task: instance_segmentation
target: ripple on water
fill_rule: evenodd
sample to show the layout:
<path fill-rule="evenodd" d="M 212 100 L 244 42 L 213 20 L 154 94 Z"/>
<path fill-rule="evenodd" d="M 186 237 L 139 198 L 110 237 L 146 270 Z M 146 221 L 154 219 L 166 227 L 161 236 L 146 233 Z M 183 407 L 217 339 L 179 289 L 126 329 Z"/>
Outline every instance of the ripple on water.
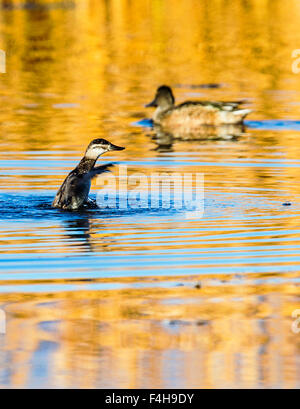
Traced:
<path fill-rule="evenodd" d="M 25 195 L 4 193 L 0 195 L 0 217 L 2 225 L 2 235 L 0 280 L 2 292 L 19 291 L 45 291 L 49 287 L 53 291 L 75 291 L 77 287 L 71 280 L 92 280 L 83 282 L 84 288 L 93 289 L 117 288 L 120 284 L 100 283 L 98 280 L 131 277 L 138 278 L 156 276 L 168 276 L 177 275 L 184 276 L 203 274 L 259 273 L 296 271 L 299 267 L 300 228 L 289 226 L 289 221 L 299 215 L 299 204 L 295 203 L 289 207 L 284 207 L 278 197 L 270 198 L 270 192 L 249 193 L 238 189 L 228 193 L 215 189 L 205 191 L 204 212 L 203 218 L 187 218 L 189 212 L 176 209 L 93 209 L 77 212 L 62 211 L 51 207 L 52 196 L 43 192 Z"/>

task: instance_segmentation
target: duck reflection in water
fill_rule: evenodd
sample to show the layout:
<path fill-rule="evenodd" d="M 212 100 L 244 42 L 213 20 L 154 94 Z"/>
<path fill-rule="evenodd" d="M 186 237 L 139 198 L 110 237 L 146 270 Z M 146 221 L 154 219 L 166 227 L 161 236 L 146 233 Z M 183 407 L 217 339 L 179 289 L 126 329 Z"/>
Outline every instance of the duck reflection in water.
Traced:
<path fill-rule="evenodd" d="M 94 212 L 85 210 L 76 213 L 76 218 L 66 217 L 63 221 L 63 226 L 65 230 L 65 236 L 68 242 L 75 251 L 89 252 L 102 251 L 106 251 L 114 241 L 110 235 L 103 235 L 105 228 L 104 224 L 98 222 L 98 212 Z M 101 236 L 97 236 L 97 232 L 101 232 Z"/>
<path fill-rule="evenodd" d="M 245 126 L 243 124 L 233 125 L 227 125 L 215 126 L 203 125 L 198 127 L 197 130 L 186 132 L 176 132 L 172 133 L 167 131 L 159 125 L 154 124 L 153 128 L 154 134 L 152 134 L 152 139 L 156 142 L 157 146 L 155 150 L 162 152 L 169 152 L 173 151 L 173 143 L 176 141 L 194 141 L 225 140 L 223 141 L 229 140 L 230 141 L 239 139 L 242 136 L 246 134 L 245 130 Z"/>

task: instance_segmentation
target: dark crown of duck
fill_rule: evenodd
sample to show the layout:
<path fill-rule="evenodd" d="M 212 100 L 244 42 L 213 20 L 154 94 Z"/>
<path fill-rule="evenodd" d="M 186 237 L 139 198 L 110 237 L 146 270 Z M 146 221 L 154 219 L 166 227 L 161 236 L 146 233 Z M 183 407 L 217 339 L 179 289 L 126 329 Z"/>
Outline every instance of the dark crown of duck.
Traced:
<path fill-rule="evenodd" d="M 170 87 L 165 85 L 162 85 L 157 89 L 154 100 L 145 106 L 148 107 L 171 107 L 174 105 L 175 101 L 172 91 Z"/>

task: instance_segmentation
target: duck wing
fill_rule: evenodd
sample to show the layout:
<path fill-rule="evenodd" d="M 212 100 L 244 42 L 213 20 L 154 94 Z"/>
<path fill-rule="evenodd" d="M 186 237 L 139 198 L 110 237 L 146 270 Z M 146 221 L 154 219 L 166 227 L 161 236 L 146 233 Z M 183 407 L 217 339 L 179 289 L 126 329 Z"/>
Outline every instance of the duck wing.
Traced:
<path fill-rule="evenodd" d="M 61 203 L 64 203 L 63 196 L 64 198 L 64 193 L 66 188 L 67 180 L 69 176 L 64 180 L 64 181 L 57 192 L 55 197 L 52 203 L 52 207 L 61 207 Z"/>
<path fill-rule="evenodd" d="M 73 170 L 66 178 L 59 189 L 56 195 L 52 204 L 53 207 L 59 207 L 65 209 L 69 208 L 72 204 L 73 199 L 76 198 L 79 206 L 81 201 L 84 202 L 88 193 L 86 194 L 87 189 L 85 186 L 85 181 L 82 175 L 77 174 L 76 170 Z"/>
<path fill-rule="evenodd" d="M 202 106 L 202 107 L 214 110 L 223 111 L 233 111 L 239 108 L 240 105 L 246 101 L 244 100 L 240 100 L 238 101 L 187 101 L 181 104 L 177 105 L 174 109 L 178 109 L 191 106 L 191 107 Z"/>
<path fill-rule="evenodd" d="M 95 177 L 100 174 L 108 172 L 110 172 L 110 168 L 114 166 L 114 164 L 113 163 L 109 163 L 107 164 L 95 167 L 89 172 L 89 176 L 91 179 Z"/>

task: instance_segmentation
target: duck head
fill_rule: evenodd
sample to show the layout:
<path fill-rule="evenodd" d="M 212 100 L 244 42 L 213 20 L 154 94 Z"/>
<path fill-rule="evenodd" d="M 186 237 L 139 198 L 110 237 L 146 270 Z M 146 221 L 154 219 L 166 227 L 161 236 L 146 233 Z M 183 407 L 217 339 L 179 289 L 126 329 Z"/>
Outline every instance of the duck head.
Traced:
<path fill-rule="evenodd" d="M 101 155 L 109 151 L 116 151 L 123 150 L 126 148 L 115 145 L 104 139 L 94 139 L 88 146 L 86 151 L 85 156 L 88 159 L 96 159 Z"/>
<path fill-rule="evenodd" d="M 154 100 L 145 106 L 146 107 L 157 107 L 161 109 L 162 110 L 166 110 L 170 108 L 174 105 L 175 101 L 171 88 L 169 86 L 163 85 L 158 88 L 156 92 Z"/>

